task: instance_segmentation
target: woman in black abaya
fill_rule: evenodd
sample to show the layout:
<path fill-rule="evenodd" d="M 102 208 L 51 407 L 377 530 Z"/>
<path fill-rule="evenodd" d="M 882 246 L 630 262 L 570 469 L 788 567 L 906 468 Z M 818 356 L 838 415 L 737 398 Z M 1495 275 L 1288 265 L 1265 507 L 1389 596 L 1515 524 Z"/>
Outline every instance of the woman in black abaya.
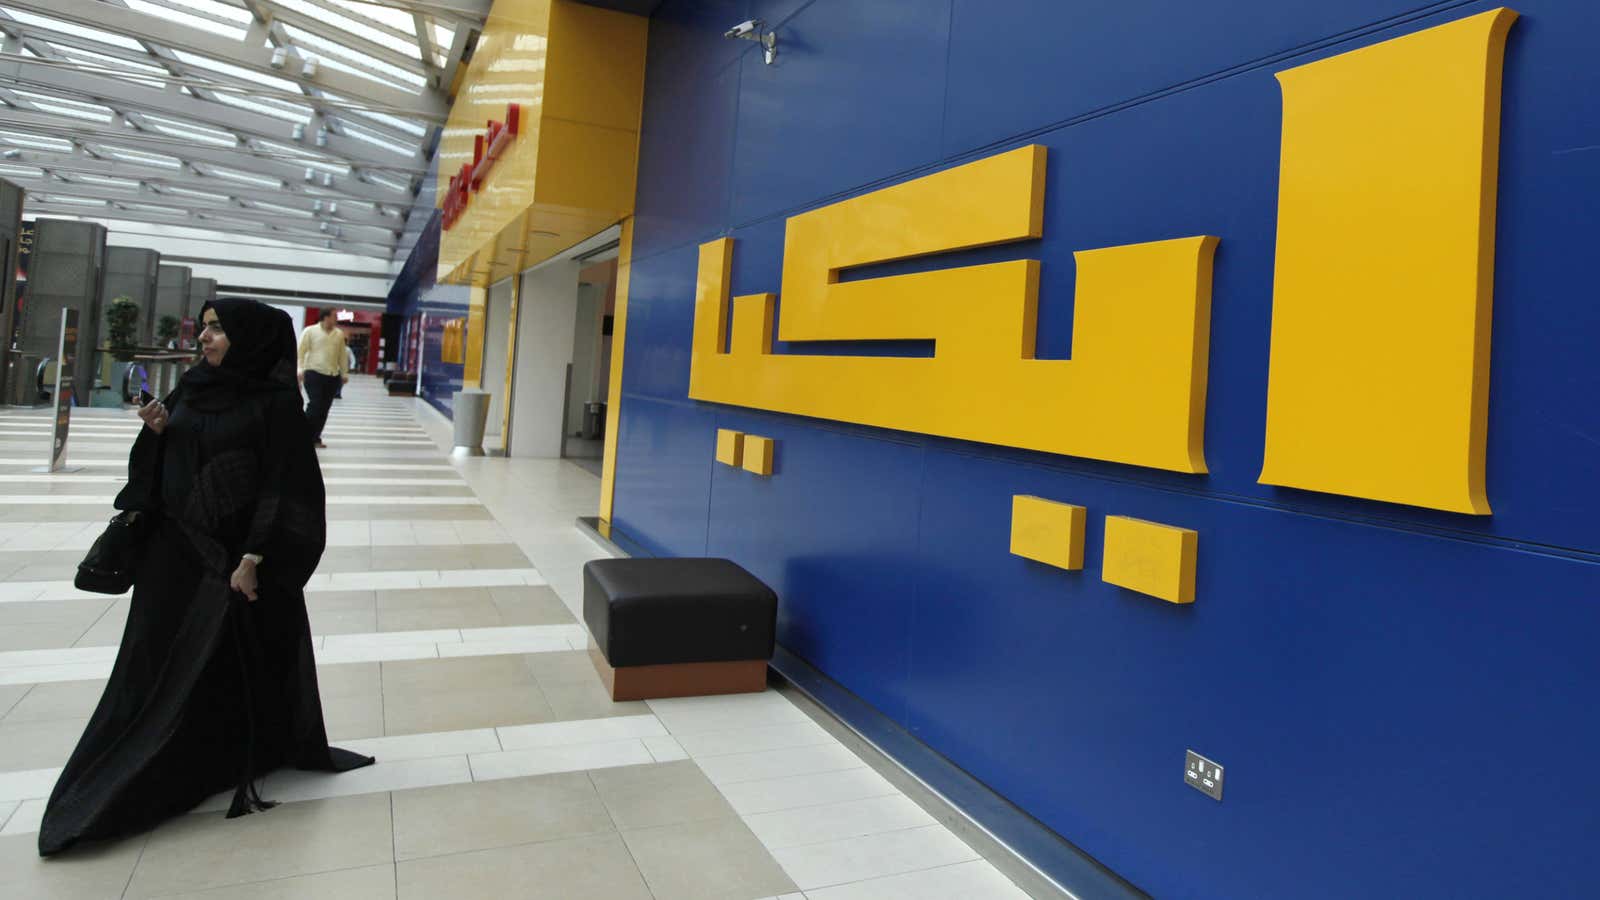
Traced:
<path fill-rule="evenodd" d="M 129 835 L 193 808 L 213 794 L 233 789 L 229 818 L 269 807 L 254 788 L 257 778 L 283 765 L 338 772 L 369 764 L 374 760 L 327 745 L 303 590 L 321 557 L 325 541 L 324 486 L 296 388 L 294 334 L 287 314 L 255 301 L 221 300 L 202 308 L 202 362 L 189 369 L 165 404 L 153 402 L 139 411 L 145 422 L 130 456 L 129 481 L 114 505 L 138 513 L 147 536 L 135 575 L 130 615 L 107 688 L 50 797 L 39 836 L 40 855 L 59 853 L 79 841 Z"/>

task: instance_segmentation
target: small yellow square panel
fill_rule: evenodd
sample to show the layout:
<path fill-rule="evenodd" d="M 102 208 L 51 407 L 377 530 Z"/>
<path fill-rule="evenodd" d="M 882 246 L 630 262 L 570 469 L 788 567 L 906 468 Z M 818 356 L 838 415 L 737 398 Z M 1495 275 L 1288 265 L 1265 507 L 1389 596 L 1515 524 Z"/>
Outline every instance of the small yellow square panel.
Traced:
<path fill-rule="evenodd" d="M 1010 544 L 1012 554 L 1068 570 L 1083 569 L 1085 512 L 1083 507 L 1026 495 L 1013 495 Z"/>
<path fill-rule="evenodd" d="M 771 476 L 773 469 L 774 447 L 775 442 L 771 438 L 752 435 L 746 435 L 743 457 L 743 468 L 753 473 L 764 476 Z"/>
<path fill-rule="evenodd" d="M 739 432 L 725 429 L 718 429 L 717 433 L 716 456 L 717 461 L 723 464 L 736 467 L 741 465 L 743 455 L 745 434 Z"/>
<path fill-rule="evenodd" d="M 1197 548 L 1197 531 L 1122 516 L 1108 516 L 1106 520 L 1102 577 L 1104 581 L 1174 603 L 1187 604 L 1194 601 Z"/>

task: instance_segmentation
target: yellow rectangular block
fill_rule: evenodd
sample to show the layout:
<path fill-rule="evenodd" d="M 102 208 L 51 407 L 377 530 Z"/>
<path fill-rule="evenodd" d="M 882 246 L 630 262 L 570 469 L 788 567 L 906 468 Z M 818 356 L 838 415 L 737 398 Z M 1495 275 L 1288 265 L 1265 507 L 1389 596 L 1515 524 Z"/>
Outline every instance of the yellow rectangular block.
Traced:
<path fill-rule="evenodd" d="M 1186 604 L 1194 602 L 1197 553 L 1197 531 L 1121 516 L 1108 516 L 1106 520 L 1102 577 L 1103 581 L 1175 603 Z"/>
<path fill-rule="evenodd" d="M 1492 295 L 1502 67 L 1507 33 L 1518 14 L 1502 7 L 1278 73 L 1284 104 L 1265 449 L 1261 483 L 1476 515 L 1491 514 L 1485 485 Z"/>
<path fill-rule="evenodd" d="M 1083 569 L 1084 539 L 1086 511 L 1083 507 L 1027 495 L 1015 495 L 1012 504 L 1010 550 L 1012 554 L 1067 570 Z"/>
<path fill-rule="evenodd" d="M 737 467 L 741 465 L 744 453 L 745 435 L 739 432 L 725 429 L 718 429 L 717 433 L 716 458 L 718 462 L 730 466 Z"/>
<path fill-rule="evenodd" d="M 743 466 L 746 470 L 759 475 L 768 476 L 772 474 L 774 454 L 774 440 L 770 438 L 752 435 L 746 435 L 744 443 Z"/>

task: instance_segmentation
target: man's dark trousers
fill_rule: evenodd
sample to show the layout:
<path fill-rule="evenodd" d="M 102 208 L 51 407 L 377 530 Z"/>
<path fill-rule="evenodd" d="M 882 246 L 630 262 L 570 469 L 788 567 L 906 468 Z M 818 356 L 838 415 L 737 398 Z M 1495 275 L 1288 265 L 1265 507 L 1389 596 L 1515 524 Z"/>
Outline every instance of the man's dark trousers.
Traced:
<path fill-rule="evenodd" d="M 334 395 L 341 382 L 339 377 L 326 375 L 309 369 L 304 372 L 304 384 L 308 400 L 306 411 L 308 423 L 315 439 L 321 441 L 322 432 L 328 417 Z"/>

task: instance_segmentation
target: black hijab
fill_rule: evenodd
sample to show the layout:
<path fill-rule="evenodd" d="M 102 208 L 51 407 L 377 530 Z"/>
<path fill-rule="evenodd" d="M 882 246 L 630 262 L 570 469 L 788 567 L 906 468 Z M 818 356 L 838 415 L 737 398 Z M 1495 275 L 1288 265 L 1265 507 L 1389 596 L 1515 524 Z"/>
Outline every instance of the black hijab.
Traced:
<path fill-rule="evenodd" d="M 214 366 L 204 360 L 191 367 L 181 378 L 182 401 L 202 410 L 215 411 L 236 405 L 245 395 L 296 389 L 296 346 L 292 323 L 287 313 L 259 301 L 244 299 L 225 299 L 206 303 L 199 312 L 202 321 L 206 309 L 214 309 L 230 343 L 220 365 Z"/>

